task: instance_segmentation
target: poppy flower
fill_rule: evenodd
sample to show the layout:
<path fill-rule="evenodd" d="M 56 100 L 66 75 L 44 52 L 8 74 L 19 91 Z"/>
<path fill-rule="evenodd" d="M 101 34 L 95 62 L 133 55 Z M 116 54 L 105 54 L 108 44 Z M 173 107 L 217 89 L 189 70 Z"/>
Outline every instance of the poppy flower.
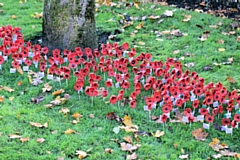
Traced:
<path fill-rule="evenodd" d="M 234 116 L 234 120 L 237 122 L 240 122 L 240 114 L 235 114 Z"/>
<path fill-rule="evenodd" d="M 112 80 L 107 80 L 105 83 L 106 87 L 109 87 L 107 88 L 112 87 Z"/>
<path fill-rule="evenodd" d="M 161 121 L 164 123 L 167 121 L 168 117 L 167 115 L 163 114 L 161 116 Z"/>
<path fill-rule="evenodd" d="M 133 91 L 130 96 L 131 98 L 135 100 L 137 96 L 137 93 L 134 91 Z"/>
<path fill-rule="evenodd" d="M 75 82 L 74 89 L 77 91 L 81 90 L 82 86 L 76 83 Z"/>
<path fill-rule="evenodd" d="M 192 107 L 196 109 L 197 107 L 198 109 L 199 103 L 200 103 L 198 99 L 195 99 L 192 104 Z"/>
<path fill-rule="evenodd" d="M 49 51 L 48 47 L 43 47 L 42 49 L 41 47 L 41 52 L 46 55 L 46 53 L 47 55 Z"/>
<path fill-rule="evenodd" d="M 208 96 L 204 99 L 206 100 L 206 105 L 209 105 L 213 103 L 213 97 L 212 96 Z"/>
<path fill-rule="evenodd" d="M 102 96 L 105 97 L 109 96 L 108 95 L 108 90 L 103 90 L 102 92 Z"/>
<path fill-rule="evenodd" d="M 184 115 L 188 117 L 190 117 L 192 114 L 192 112 L 191 108 L 186 108 L 184 111 Z"/>
<path fill-rule="evenodd" d="M 203 92 L 204 91 L 200 88 L 195 88 L 194 90 L 194 94 L 198 96 L 201 96 Z"/>
<path fill-rule="evenodd" d="M 162 112 L 164 113 L 168 113 L 172 110 L 172 106 L 169 104 L 165 104 L 162 108 Z"/>
<path fill-rule="evenodd" d="M 14 68 L 18 68 L 20 65 L 18 61 L 13 61 L 12 64 L 13 69 Z"/>
<path fill-rule="evenodd" d="M 130 102 L 130 106 L 131 108 L 135 108 L 137 103 L 136 104 L 136 100 L 131 100 Z"/>
<path fill-rule="evenodd" d="M 70 62 L 68 66 L 70 67 L 68 68 L 76 68 L 78 66 L 74 63 L 72 63 Z"/>
<path fill-rule="evenodd" d="M 115 104 L 116 103 L 118 99 L 117 96 L 113 95 L 110 97 L 110 102 L 111 104 Z"/>
<path fill-rule="evenodd" d="M 163 98 L 164 102 L 166 103 L 171 102 L 171 97 L 168 95 L 164 95 Z"/>
<path fill-rule="evenodd" d="M 45 62 L 41 62 L 39 68 L 40 66 L 40 71 L 42 72 L 46 70 L 46 63 Z"/>
<path fill-rule="evenodd" d="M 235 106 L 228 105 L 226 109 L 227 109 L 230 113 L 234 107 Z"/>
<path fill-rule="evenodd" d="M 154 102 L 154 97 L 147 97 L 145 100 L 145 102 L 148 106 L 150 104 L 151 106 Z"/>
<path fill-rule="evenodd" d="M 218 107 L 219 112 L 221 115 L 224 111 L 223 106 L 221 105 L 219 106 Z"/>
<path fill-rule="evenodd" d="M 182 99 L 177 99 L 176 102 L 176 106 L 178 107 L 182 107 L 183 102 Z"/>
<path fill-rule="evenodd" d="M 89 86 L 85 88 L 85 93 L 89 96 L 91 97 L 99 95 L 98 94 L 98 92 L 95 88 L 91 87 L 89 87 Z"/>
<path fill-rule="evenodd" d="M 215 108 L 212 110 L 212 114 L 215 116 L 219 113 L 219 109 L 217 108 Z"/>
<path fill-rule="evenodd" d="M 235 128 L 238 124 L 239 123 L 235 120 L 232 120 L 231 124 L 232 128 Z"/>
<path fill-rule="evenodd" d="M 4 62 L 4 59 L 0 54 L 0 64 L 1 66 Z"/>
<path fill-rule="evenodd" d="M 205 108 L 200 108 L 200 114 L 203 115 L 207 115 L 208 114 L 208 110 Z"/>
<path fill-rule="evenodd" d="M 194 120 L 194 116 L 191 116 L 191 114 L 188 118 L 189 122 L 193 122 Z"/>
<path fill-rule="evenodd" d="M 231 124 L 230 119 L 226 118 L 223 118 L 222 121 L 222 126 L 229 126 Z"/>
<path fill-rule="evenodd" d="M 205 116 L 205 120 L 209 123 L 212 123 L 214 120 L 214 116 L 208 114 Z"/>
<path fill-rule="evenodd" d="M 70 74 L 68 73 L 64 73 L 63 78 L 66 79 L 70 79 Z"/>

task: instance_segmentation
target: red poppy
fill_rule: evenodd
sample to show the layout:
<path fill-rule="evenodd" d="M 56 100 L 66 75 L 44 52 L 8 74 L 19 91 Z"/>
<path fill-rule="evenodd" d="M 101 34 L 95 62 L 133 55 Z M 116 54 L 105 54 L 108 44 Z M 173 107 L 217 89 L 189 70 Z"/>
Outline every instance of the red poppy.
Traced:
<path fill-rule="evenodd" d="M 156 103 L 160 101 L 161 101 L 162 97 L 161 96 L 161 92 L 159 91 L 155 91 L 153 95 L 154 99 Z"/>
<path fill-rule="evenodd" d="M 214 116 L 213 116 L 209 114 L 208 113 L 205 117 L 205 119 L 208 123 L 212 123 L 214 120 Z"/>
<path fill-rule="evenodd" d="M 164 113 L 168 113 L 172 110 L 172 106 L 169 104 L 165 104 L 162 108 L 162 112 Z"/>
<path fill-rule="evenodd" d="M 236 98 L 236 101 L 239 105 L 240 103 L 240 96 L 239 94 Z"/>
<path fill-rule="evenodd" d="M 227 109 L 230 113 L 234 107 L 235 106 L 228 105 L 226 109 Z"/>
<path fill-rule="evenodd" d="M 203 115 L 207 115 L 208 114 L 208 110 L 205 108 L 200 108 L 200 114 Z"/>
<path fill-rule="evenodd" d="M 206 102 L 205 100 L 207 106 L 208 105 L 209 105 L 213 103 L 213 97 L 212 96 L 208 96 L 205 98 Z"/>
<path fill-rule="evenodd" d="M 240 122 L 240 114 L 235 114 L 234 116 L 234 120 L 237 122 Z"/>
<path fill-rule="evenodd" d="M 182 99 L 177 99 L 176 102 L 176 106 L 178 107 L 182 107 L 183 102 Z"/>
<path fill-rule="evenodd" d="M 40 68 L 41 73 L 42 72 L 46 70 L 46 63 L 44 62 L 40 62 L 40 67 L 39 65 Z"/>
<path fill-rule="evenodd" d="M 129 46 L 130 45 L 126 42 L 121 46 L 123 50 L 128 50 Z M 133 50 L 133 49 L 132 48 L 132 50 Z"/>
<path fill-rule="evenodd" d="M 135 100 L 137 96 L 137 93 L 134 91 L 133 91 L 130 96 L 133 100 Z"/>
<path fill-rule="evenodd" d="M 124 89 L 128 89 L 130 86 L 130 82 L 125 80 L 121 83 L 121 87 Z"/>
<path fill-rule="evenodd" d="M 130 106 L 131 108 L 135 108 L 137 103 L 136 104 L 136 100 L 131 100 L 130 102 Z"/>
<path fill-rule="evenodd" d="M 105 97 L 109 96 L 108 95 L 108 90 L 103 90 L 102 92 L 102 96 Z"/>
<path fill-rule="evenodd" d="M 198 99 L 195 99 L 192 104 L 192 107 L 196 109 L 197 107 L 198 109 L 199 103 L 200 103 Z"/>
<path fill-rule="evenodd" d="M 148 105 L 152 105 L 154 102 L 154 97 L 148 97 L 145 99 L 145 103 Z"/>
<path fill-rule="evenodd" d="M 13 69 L 14 68 L 18 68 L 20 65 L 18 61 L 13 61 L 12 64 Z"/>
<path fill-rule="evenodd" d="M 112 87 L 112 80 L 107 80 L 105 83 L 106 87 L 109 87 L 107 88 Z"/>
<path fill-rule="evenodd" d="M 164 123 L 167 121 L 168 117 L 167 115 L 163 114 L 161 116 L 161 121 Z"/>
<path fill-rule="evenodd" d="M 92 87 L 96 89 L 98 88 L 99 84 L 96 82 L 94 82 L 90 84 L 90 87 Z"/>
<path fill-rule="evenodd" d="M 48 47 L 43 47 L 42 49 L 41 47 L 41 52 L 46 55 L 46 53 L 47 55 L 49 51 Z"/>
<path fill-rule="evenodd" d="M 110 97 L 110 102 L 111 104 L 115 104 L 118 100 L 117 96 L 113 95 Z"/>
<path fill-rule="evenodd" d="M 202 88 L 195 88 L 194 90 L 194 94 L 198 96 L 201 96 L 203 92 Z"/>
<path fill-rule="evenodd" d="M 219 110 L 218 108 L 214 108 L 212 111 L 212 114 L 215 116 L 218 114 Z"/>
<path fill-rule="evenodd" d="M 75 83 L 74 88 L 77 92 L 78 91 L 82 88 L 82 86 L 76 83 Z"/>
<path fill-rule="evenodd" d="M 186 108 L 184 111 L 184 115 L 188 117 L 192 116 L 192 112 L 191 108 Z"/>
<path fill-rule="evenodd" d="M 0 54 L 0 64 L 1 66 L 4 62 L 4 59 Z"/>
<path fill-rule="evenodd" d="M 231 124 L 232 128 L 235 128 L 238 124 L 239 123 L 235 120 L 232 120 Z"/>
<path fill-rule="evenodd" d="M 219 106 L 218 107 L 220 115 L 221 114 L 222 114 L 224 110 L 222 105 L 221 105 Z"/>
<path fill-rule="evenodd" d="M 171 97 L 168 95 L 164 95 L 163 98 L 165 103 L 171 102 Z"/>
<path fill-rule="evenodd" d="M 92 97 L 93 96 L 97 96 L 98 94 L 98 92 L 95 88 L 91 87 L 86 87 L 85 92 L 87 95 Z"/>
<path fill-rule="evenodd" d="M 230 119 L 226 118 L 223 118 L 222 121 L 222 126 L 229 126 L 231 123 Z"/>
<path fill-rule="evenodd" d="M 64 73 L 63 78 L 66 79 L 70 79 L 70 74 L 68 73 Z"/>
<path fill-rule="evenodd" d="M 193 117 L 195 116 L 189 116 L 188 118 L 189 122 L 193 122 L 195 118 Z"/>
<path fill-rule="evenodd" d="M 68 68 L 76 68 L 78 66 L 74 63 L 72 63 L 70 62 L 68 66 L 70 67 Z"/>

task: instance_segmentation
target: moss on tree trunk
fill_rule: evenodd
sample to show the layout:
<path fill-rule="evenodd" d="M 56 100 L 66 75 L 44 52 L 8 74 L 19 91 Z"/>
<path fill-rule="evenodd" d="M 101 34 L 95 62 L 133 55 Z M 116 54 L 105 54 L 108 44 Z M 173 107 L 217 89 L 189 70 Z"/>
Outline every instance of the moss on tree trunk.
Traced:
<path fill-rule="evenodd" d="M 48 46 L 51 51 L 56 48 L 63 49 L 69 49 L 74 50 L 74 48 L 79 46 L 83 48 L 89 47 L 93 49 L 97 47 L 97 43 L 95 19 L 95 0 L 44 0 L 43 23 L 43 45 Z"/>

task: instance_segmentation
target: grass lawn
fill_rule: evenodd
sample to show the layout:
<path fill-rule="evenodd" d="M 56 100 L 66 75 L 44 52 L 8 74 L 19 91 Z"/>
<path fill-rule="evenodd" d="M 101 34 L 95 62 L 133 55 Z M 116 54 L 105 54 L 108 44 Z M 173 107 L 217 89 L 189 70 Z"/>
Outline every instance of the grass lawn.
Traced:
<path fill-rule="evenodd" d="M 94 98 L 93 107 L 89 97 L 81 94 L 80 101 L 77 93 L 73 88 L 75 81 L 72 77 L 67 84 L 62 81 L 62 86 L 58 83 L 44 79 L 42 84 L 35 86 L 31 85 L 26 72 L 22 75 L 9 73 L 10 64 L 6 64 L 0 74 L 0 86 L 7 86 L 15 90 L 9 93 L 0 88 L 0 96 L 4 96 L 4 102 L 0 103 L 0 159 L 34 159 L 39 160 L 63 158 L 68 159 L 78 159 L 75 151 L 80 150 L 87 152 L 87 159 L 124 159 L 132 153 L 121 150 L 119 143 L 124 142 L 124 137 L 131 136 L 133 145 L 138 144 L 142 145 L 135 151 L 139 160 L 157 159 L 179 159 L 179 156 L 188 154 L 188 159 L 206 159 L 218 153 L 208 146 L 213 137 L 228 145 L 230 151 L 240 153 L 240 129 L 234 129 L 233 135 L 218 131 L 211 125 L 210 130 L 204 130 L 209 134 L 205 141 L 197 141 L 192 135 L 193 130 L 201 127 L 203 123 L 193 123 L 190 129 L 190 124 L 174 123 L 167 123 L 164 128 L 165 134 L 159 138 L 152 136 L 157 130 L 163 130 L 163 125 L 149 120 L 147 112 L 143 110 L 144 102 L 139 98 L 137 107 L 133 110 L 127 105 L 120 108 L 115 105 L 109 105 L 108 99 Z M 139 5 L 139 10 L 134 6 L 126 7 L 124 3 L 118 7 L 102 5 L 97 7 L 96 14 L 97 27 L 99 32 L 107 32 L 114 36 L 114 31 L 118 30 L 122 32 L 116 36 L 114 40 L 109 40 L 111 43 L 118 40 L 120 44 L 127 42 L 137 49 L 137 53 L 152 53 L 154 60 L 160 60 L 164 61 L 169 57 L 178 59 L 183 65 L 183 70 L 195 71 L 208 82 L 221 82 L 229 90 L 240 89 L 239 83 L 240 79 L 239 73 L 240 69 L 240 46 L 236 39 L 240 34 L 240 28 L 232 29 L 230 25 L 232 21 L 228 19 L 218 18 L 208 14 L 188 11 L 166 6 L 153 6 L 149 3 Z M 21 27 L 25 40 L 37 35 L 41 32 L 42 19 L 37 17 L 42 11 L 42 0 L 30 0 L 24 1 L 6 0 L 0 1 L 0 18 L 1 16 L 0 26 L 10 25 Z M 133 133 L 120 130 L 117 135 L 112 130 L 120 125 L 117 121 L 107 119 L 106 114 L 113 111 L 121 118 L 128 114 L 132 119 L 132 123 L 138 126 L 139 134 L 137 139 Z M 66 103 L 49 109 L 44 106 L 56 98 L 51 92 L 63 88 L 71 97 Z M 42 93 L 43 84 L 48 82 L 53 87 L 52 91 L 46 94 Z M 20 135 L 25 138 L 29 138 L 28 142 L 22 142 L 18 139 L 10 139 L 8 134 Z M 83 116 L 77 124 L 72 124 L 74 113 L 79 113 Z M 48 127 L 31 127 L 30 122 L 48 123 Z M 43 96 L 44 100 L 37 104 L 31 103 L 31 98 Z M 121 23 L 130 17 L 134 18 L 130 27 Z M 173 11 L 173 16 L 160 16 L 167 10 Z M 161 108 L 157 108 L 150 113 L 157 116 L 160 114 Z M 58 112 L 63 108 L 69 108 L 69 113 L 64 114 Z M 184 15 L 191 15 L 191 19 L 183 23 Z M 45 138 L 44 143 L 37 143 L 36 138 Z M 69 129 L 75 130 L 74 134 L 64 134 Z M 199 40 L 200 36 L 208 36 L 203 42 Z M 104 152 L 107 148 L 113 149 L 112 153 Z M 111 93 L 118 94 L 118 89 L 112 89 Z M 152 94 L 145 91 L 142 96 Z M 229 157 L 222 157 L 222 159 L 232 159 Z M 22 85 L 17 85 L 20 80 Z M 148 18 L 151 14 L 154 18 Z"/>

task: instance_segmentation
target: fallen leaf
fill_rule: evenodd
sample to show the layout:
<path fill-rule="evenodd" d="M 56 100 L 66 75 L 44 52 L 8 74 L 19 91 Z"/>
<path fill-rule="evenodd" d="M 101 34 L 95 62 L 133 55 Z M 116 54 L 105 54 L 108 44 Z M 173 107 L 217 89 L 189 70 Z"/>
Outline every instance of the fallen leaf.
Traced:
<path fill-rule="evenodd" d="M 76 119 L 78 119 L 82 118 L 82 115 L 77 112 L 73 114 L 72 117 Z"/>
<path fill-rule="evenodd" d="M 63 133 L 68 134 L 72 134 L 76 133 L 74 130 L 70 129 L 67 130 Z"/>
<path fill-rule="evenodd" d="M 63 107 L 63 109 L 62 107 L 60 111 L 59 109 L 59 113 L 63 113 L 66 114 L 70 112 L 71 111 L 67 108 Z"/>
<path fill-rule="evenodd" d="M 119 133 L 120 129 L 119 127 L 114 127 L 113 130 L 114 133 L 117 134 Z"/>
<path fill-rule="evenodd" d="M 166 133 L 163 131 L 157 130 L 155 134 L 152 133 L 153 137 L 159 138 L 160 137 L 164 135 Z"/>
<path fill-rule="evenodd" d="M 177 54 L 180 53 L 180 50 L 175 50 L 174 49 L 173 54 Z"/>
<path fill-rule="evenodd" d="M 222 39 L 220 39 L 216 41 L 220 44 L 224 44 L 224 40 Z"/>
<path fill-rule="evenodd" d="M 130 126 L 121 126 L 118 128 L 125 130 L 127 132 L 132 132 L 133 133 L 138 132 L 138 126 L 134 125 Z"/>
<path fill-rule="evenodd" d="M 208 135 L 208 133 L 204 132 L 204 129 L 202 128 L 198 128 L 200 129 L 196 129 L 192 131 L 192 136 L 194 137 L 198 140 L 202 141 L 206 140 L 206 138 Z"/>
<path fill-rule="evenodd" d="M 89 114 L 90 119 L 91 118 L 95 118 L 94 114 Z"/>
<path fill-rule="evenodd" d="M 152 19 L 153 19 L 153 20 L 161 18 L 160 16 L 156 16 L 152 15 L 147 18 Z"/>
<path fill-rule="evenodd" d="M 126 142 L 131 143 L 132 143 L 132 137 L 128 135 L 127 136 L 123 138 Z"/>
<path fill-rule="evenodd" d="M 190 63 L 183 64 L 187 67 L 190 68 L 194 67 L 195 63 L 194 65 L 194 62 L 190 62 Z"/>
<path fill-rule="evenodd" d="M 0 3 L 0 7 L 4 6 L 4 3 Z"/>
<path fill-rule="evenodd" d="M 22 76 L 23 73 L 23 71 L 20 65 L 17 69 L 17 70 Z"/>
<path fill-rule="evenodd" d="M 40 128 L 47 128 L 48 127 L 48 123 L 47 122 L 43 124 L 36 122 L 30 122 L 30 125 L 33 126 Z"/>
<path fill-rule="evenodd" d="M 227 76 L 227 81 L 230 83 L 236 83 L 236 80 L 229 76 Z"/>
<path fill-rule="evenodd" d="M 0 96 L 0 102 L 4 102 L 4 96 Z"/>
<path fill-rule="evenodd" d="M 116 120 L 117 116 L 118 117 L 115 112 L 110 112 L 106 114 L 106 118 L 110 120 Z"/>
<path fill-rule="evenodd" d="M 18 17 L 16 15 L 12 15 L 11 17 L 12 19 L 16 19 Z"/>
<path fill-rule="evenodd" d="M 113 151 L 111 148 L 106 148 L 105 151 L 106 152 L 111 154 Z"/>
<path fill-rule="evenodd" d="M 53 87 L 48 84 L 50 83 L 45 83 L 43 89 L 42 87 L 42 92 L 47 92 L 51 91 L 52 88 Z"/>
<path fill-rule="evenodd" d="M 141 41 L 137 43 L 140 45 L 145 45 L 145 42 Z"/>
<path fill-rule="evenodd" d="M 81 160 L 84 159 L 87 155 L 87 153 L 83 151 L 79 150 L 77 150 L 75 154 L 79 156 L 77 157 Z"/>
<path fill-rule="evenodd" d="M 27 137 L 28 138 L 22 138 L 21 136 L 20 140 L 22 143 L 27 142 L 31 139 Z"/>
<path fill-rule="evenodd" d="M 130 151 L 131 152 L 138 149 L 141 145 L 140 144 L 132 145 L 133 144 L 122 142 L 124 143 L 120 143 L 121 149 L 123 151 Z"/>
<path fill-rule="evenodd" d="M 58 159 L 56 160 L 64 160 L 64 157 L 58 157 Z"/>
<path fill-rule="evenodd" d="M 140 22 L 139 25 L 138 24 L 135 28 L 139 30 L 139 29 L 143 28 L 143 24 L 144 26 L 143 22 Z"/>
<path fill-rule="evenodd" d="M 184 154 L 186 155 L 180 155 L 179 158 L 182 159 L 188 159 L 188 154 Z"/>
<path fill-rule="evenodd" d="M 16 134 L 9 134 L 9 138 L 12 139 L 16 139 L 21 138 L 21 136 Z"/>
<path fill-rule="evenodd" d="M 134 152 L 133 154 L 129 155 L 128 154 L 126 159 L 129 160 L 133 160 L 137 159 L 137 154 Z"/>
<path fill-rule="evenodd" d="M 52 94 L 52 96 L 55 96 L 65 92 L 64 89 L 59 89 L 61 90 L 54 91 Z"/>
<path fill-rule="evenodd" d="M 22 85 L 22 81 L 18 81 L 17 84 L 17 86 L 21 86 Z"/>
<path fill-rule="evenodd" d="M 190 20 L 192 16 L 191 15 L 187 15 L 183 14 L 184 18 L 182 21 L 185 22 L 191 21 Z"/>
<path fill-rule="evenodd" d="M 172 17 L 173 15 L 173 11 L 167 10 L 162 14 L 168 17 Z"/>
<path fill-rule="evenodd" d="M 123 119 L 123 123 L 127 126 L 131 126 L 129 127 L 133 126 L 131 119 L 131 117 L 127 115 L 125 115 Z"/>
<path fill-rule="evenodd" d="M 6 91 L 10 92 L 10 93 L 14 91 L 15 90 L 8 87 L 4 86 L 3 89 Z"/>
<path fill-rule="evenodd" d="M 42 143 L 46 140 L 43 138 L 38 138 L 35 140 L 39 143 Z"/>
<path fill-rule="evenodd" d="M 220 154 L 216 154 L 214 155 L 211 156 L 215 159 L 218 159 L 222 157 L 222 155 Z"/>
<path fill-rule="evenodd" d="M 219 48 L 218 51 L 220 52 L 224 52 L 225 50 L 225 48 Z"/>

